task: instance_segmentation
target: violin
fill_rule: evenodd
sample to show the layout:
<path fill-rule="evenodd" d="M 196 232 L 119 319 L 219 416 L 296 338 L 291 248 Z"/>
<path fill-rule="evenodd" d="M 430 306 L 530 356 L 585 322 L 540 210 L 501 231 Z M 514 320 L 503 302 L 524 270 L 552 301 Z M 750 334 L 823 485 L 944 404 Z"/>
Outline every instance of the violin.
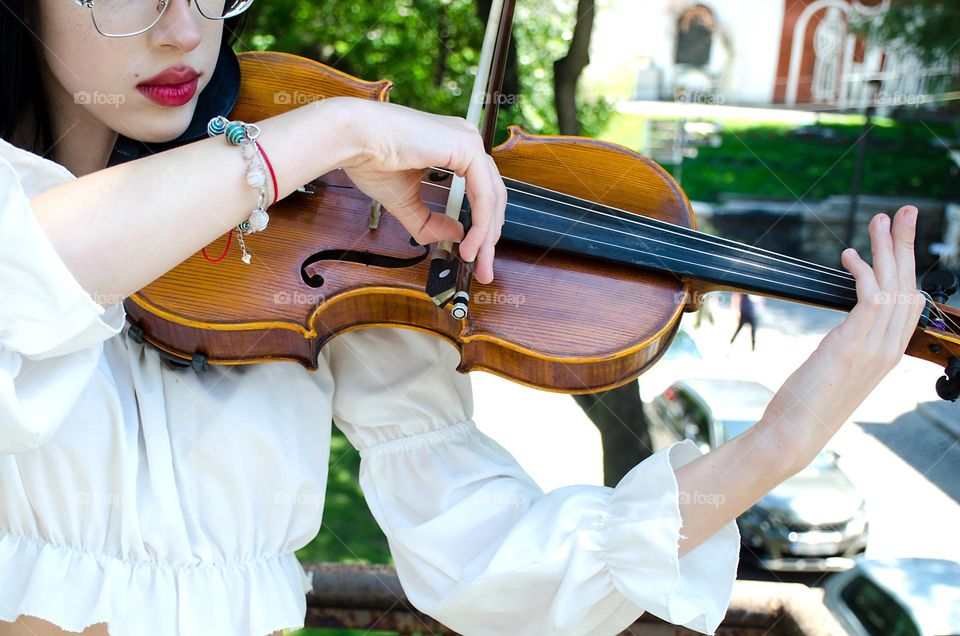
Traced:
<path fill-rule="evenodd" d="M 683 313 L 697 309 L 705 293 L 719 290 L 742 291 L 849 312 L 856 303 L 855 281 L 849 273 L 698 231 L 688 198 L 673 178 L 654 161 L 625 147 L 584 137 L 535 135 L 511 125 L 508 139 L 490 151 L 509 190 L 505 222 L 497 249 L 497 278 L 488 285 L 473 280 L 468 267 L 456 267 L 432 245 L 416 245 L 400 223 L 355 187 L 340 169 L 321 176 L 272 206 L 269 230 L 244 237 L 254 257 L 250 265 L 231 258 L 213 264 L 198 252 L 124 301 L 133 339 L 149 343 L 165 357 L 203 370 L 209 364 L 233 365 L 293 360 L 313 371 L 322 345 L 339 333 L 367 326 L 391 326 L 418 329 L 446 339 L 461 351 L 460 372 L 481 369 L 532 387 L 568 393 L 595 392 L 628 383 L 655 363 L 671 343 Z M 309 59 L 278 52 L 240 53 L 241 91 L 230 118 L 254 122 L 298 106 L 273 98 L 279 89 L 318 99 L 339 94 L 387 102 L 392 82 L 361 80 Z M 941 397 L 954 400 L 960 392 L 960 312 L 944 304 L 957 282 L 947 272 L 934 272 L 924 313 L 906 353 L 941 365 L 947 372 L 936 384 Z M 448 204 L 455 176 L 441 167 L 425 171 L 420 193 L 427 206 L 442 211 Z M 426 281 L 448 278 L 448 294 L 429 292 Z M 468 229 L 471 209 L 462 198 L 454 212 Z M 223 253 L 229 234 L 205 247 L 210 254 Z"/>

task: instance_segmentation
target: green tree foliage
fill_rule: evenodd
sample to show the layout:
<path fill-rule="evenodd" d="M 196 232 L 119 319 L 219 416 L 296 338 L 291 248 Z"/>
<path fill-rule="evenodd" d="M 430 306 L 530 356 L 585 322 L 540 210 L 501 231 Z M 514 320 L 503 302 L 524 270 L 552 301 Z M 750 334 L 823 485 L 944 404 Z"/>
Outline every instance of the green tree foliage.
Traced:
<path fill-rule="evenodd" d="M 865 33 L 872 41 L 907 46 L 926 63 L 933 63 L 948 55 L 955 59 L 960 53 L 960 4 L 954 0 L 894 0 L 888 10 L 877 20 L 865 20 L 853 25 L 858 31 Z"/>
<path fill-rule="evenodd" d="M 257 3 L 251 8 L 240 48 L 284 51 L 312 58 L 368 81 L 385 77 L 395 83 L 390 100 L 436 114 L 465 115 L 477 66 L 484 30 L 473 0 L 394 0 L 387 2 L 348 2 L 328 0 L 272 0 Z M 504 139 L 506 126 L 514 122 L 533 133 L 554 134 L 557 130 L 552 83 L 552 62 L 566 54 L 575 18 L 575 0 L 525 0 L 517 5 L 514 33 L 517 42 L 521 95 L 500 106 L 497 141 Z M 603 99 L 578 104 L 584 135 L 593 136 L 603 128 L 613 107 Z"/>

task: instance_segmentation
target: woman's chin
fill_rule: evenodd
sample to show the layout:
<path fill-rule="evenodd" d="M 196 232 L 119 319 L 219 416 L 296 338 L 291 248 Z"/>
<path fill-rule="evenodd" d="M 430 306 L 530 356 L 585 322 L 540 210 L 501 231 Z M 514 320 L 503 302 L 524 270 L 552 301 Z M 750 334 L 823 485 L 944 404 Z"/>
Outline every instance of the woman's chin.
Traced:
<path fill-rule="evenodd" d="M 193 118 L 195 103 L 191 103 L 179 108 L 171 109 L 164 115 L 159 117 L 154 113 L 132 118 L 126 118 L 118 122 L 114 130 L 127 137 L 148 143 L 157 143 L 169 141 L 177 138 L 186 130 Z"/>

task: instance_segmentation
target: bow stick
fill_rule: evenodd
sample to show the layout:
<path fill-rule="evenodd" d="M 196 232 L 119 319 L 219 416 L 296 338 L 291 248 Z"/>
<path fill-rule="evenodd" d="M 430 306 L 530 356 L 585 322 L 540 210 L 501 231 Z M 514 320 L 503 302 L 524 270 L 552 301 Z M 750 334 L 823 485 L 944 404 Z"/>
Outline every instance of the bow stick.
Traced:
<path fill-rule="evenodd" d="M 479 125 L 481 108 L 485 112 L 481 131 L 486 151 L 491 152 L 499 105 L 516 0 L 493 0 L 487 23 L 476 77 L 471 93 L 470 102 L 465 119 L 475 125 Z M 438 243 L 431 258 L 426 291 L 436 304 L 442 307 L 453 298 L 451 310 L 456 319 L 466 318 L 469 297 L 467 290 L 472 272 L 472 263 L 464 263 L 458 255 L 453 255 L 453 241 L 443 241 Z M 465 195 L 465 178 L 453 174 L 445 211 L 452 218 L 460 220 L 466 233 L 470 228 L 470 220 L 468 215 L 460 219 Z"/>

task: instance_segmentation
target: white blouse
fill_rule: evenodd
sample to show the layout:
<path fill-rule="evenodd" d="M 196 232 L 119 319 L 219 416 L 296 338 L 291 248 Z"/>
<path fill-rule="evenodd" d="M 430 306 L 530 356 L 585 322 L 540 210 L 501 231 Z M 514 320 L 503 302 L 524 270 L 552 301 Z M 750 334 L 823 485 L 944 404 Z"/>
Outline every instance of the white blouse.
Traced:
<path fill-rule="evenodd" d="M 123 304 L 102 307 L 76 282 L 29 208 L 29 197 L 75 177 L 64 166 L 0 141 L 0 620 L 13 622 L 21 614 L 38 616 L 74 632 L 106 620 L 111 636 L 238 634 L 256 636 L 303 626 L 310 582 L 294 553 L 316 537 L 321 524 L 333 419 L 361 454 L 361 485 L 371 510 L 386 535 L 403 588 L 414 606 L 465 635 L 612 635 L 624 629 L 644 612 L 706 634 L 713 634 L 726 613 L 736 575 L 740 536 L 733 521 L 679 560 L 680 517 L 675 469 L 702 454 L 692 441 L 677 442 L 639 463 L 616 487 L 570 486 L 544 493 L 506 450 L 475 427 L 470 377 L 455 370 L 459 353 L 442 339 L 409 329 L 365 327 L 336 337 L 322 351 L 318 370 L 310 373 L 294 361 L 211 368 L 204 373 L 168 368 L 154 351 L 127 338 Z"/>

